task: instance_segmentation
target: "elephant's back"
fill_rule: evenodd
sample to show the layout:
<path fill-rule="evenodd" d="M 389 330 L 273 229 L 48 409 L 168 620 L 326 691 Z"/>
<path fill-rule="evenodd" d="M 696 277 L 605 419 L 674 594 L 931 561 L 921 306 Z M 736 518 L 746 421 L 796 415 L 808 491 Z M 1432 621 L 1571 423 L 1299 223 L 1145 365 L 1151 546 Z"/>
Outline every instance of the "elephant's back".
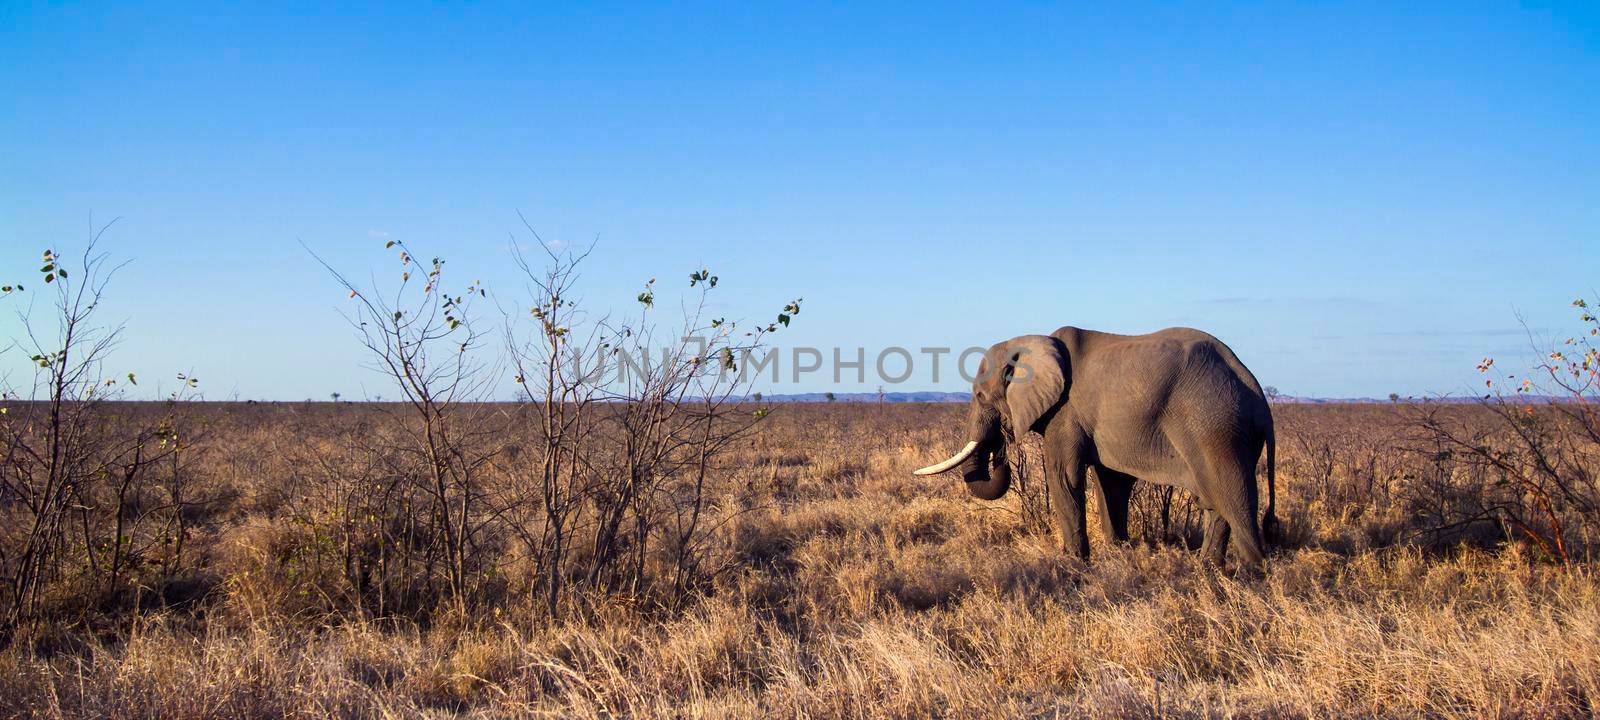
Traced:
<path fill-rule="evenodd" d="M 1091 333 L 1102 337 L 1104 345 L 1122 345 L 1120 354 L 1139 353 L 1175 364 L 1175 368 L 1190 374 L 1210 375 L 1214 374 L 1230 376 L 1237 379 L 1256 394 L 1261 394 L 1260 386 L 1253 375 L 1226 343 L 1208 332 L 1191 327 L 1171 327 L 1141 335 L 1119 335 L 1107 333 Z"/>
<path fill-rule="evenodd" d="M 1271 423 L 1270 407 L 1258 381 L 1232 350 L 1223 342 L 1207 334 L 1194 331 L 1197 335 L 1185 343 L 1185 362 L 1178 374 L 1179 384 L 1172 395 L 1174 409 L 1207 427 L 1229 429 L 1240 437 L 1257 438 L 1270 431 Z"/>
<path fill-rule="evenodd" d="M 1142 335 L 1121 335 L 1078 330 L 1080 341 L 1096 370 L 1117 377 L 1122 388 L 1122 400 L 1133 400 L 1160 415 L 1172 413 L 1205 423 L 1242 426 L 1260 429 L 1264 423 L 1270 424 L 1270 410 L 1261 387 L 1254 376 L 1227 344 L 1209 333 L 1194 328 L 1173 327 Z"/>
<path fill-rule="evenodd" d="M 1088 367 L 1074 368 L 1075 375 L 1082 371 L 1105 372 L 1126 376 L 1125 380 L 1134 385 L 1147 383 L 1164 386 L 1204 382 L 1237 384 L 1254 396 L 1264 398 L 1260 384 L 1228 345 L 1210 333 L 1190 327 L 1172 327 L 1145 334 L 1127 335 L 1088 330 L 1069 326 L 1058 329 L 1053 335 L 1067 347 L 1075 364 L 1081 359 Z"/>

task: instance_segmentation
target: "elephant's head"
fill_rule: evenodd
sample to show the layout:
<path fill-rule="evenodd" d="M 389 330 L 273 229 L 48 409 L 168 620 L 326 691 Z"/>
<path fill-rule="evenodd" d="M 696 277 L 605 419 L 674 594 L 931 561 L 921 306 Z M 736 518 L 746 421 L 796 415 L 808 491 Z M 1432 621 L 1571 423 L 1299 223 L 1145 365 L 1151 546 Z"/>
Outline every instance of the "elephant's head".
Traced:
<path fill-rule="evenodd" d="M 949 460 L 915 471 L 919 475 L 939 474 L 959 467 L 968 490 L 973 496 L 986 500 L 998 499 L 1008 491 L 1011 479 L 1006 457 L 1007 446 L 1018 433 L 1026 433 L 1056 408 L 1066 395 L 1068 371 L 1066 356 L 1057 340 L 1044 335 L 1026 335 L 994 345 L 986 353 L 974 381 L 967 422 L 967 444 Z"/>

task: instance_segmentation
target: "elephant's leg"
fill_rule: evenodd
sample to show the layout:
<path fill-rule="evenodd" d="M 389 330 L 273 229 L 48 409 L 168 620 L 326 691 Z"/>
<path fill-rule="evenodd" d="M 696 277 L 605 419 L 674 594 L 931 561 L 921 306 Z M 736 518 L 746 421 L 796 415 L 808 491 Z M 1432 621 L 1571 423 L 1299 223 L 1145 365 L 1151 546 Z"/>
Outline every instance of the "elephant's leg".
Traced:
<path fill-rule="evenodd" d="M 1085 477 L 1087 469 L 1082 457 L 1084 453 L 1081 443 L 1069 442 L 1047 449 L 1046 463 L 1047 481 L 1059 527 L 1064 551 L 1073 556 L 1087 561 L 1089 555 L 1089 546 L 1086 528 L 1086 488 Z"/>
<path fill-rule="evenodd" d="M 1231 529 L 1232 546 L 1239 561 L 1241 569 L 1259 570 L 1265 567 L 1265 554 L 1261 539 L 1259 524 L 1256 515 L 1256 502 L 1250 502 L 1247 507 L 1231 506 L 1225 511 L 1219 511 Z"/>
<path fill-rule="evenodd" d="M 1200 554 L 1203 559 L 1219 568 L 1223 567 L 1227 545 L 1229 541 L 1230 531 L 1229 525 L 1223 517 L 1210 508 L 1206 508 L 1202 519 L 1204 538 L 1200 550 Z"/>
<path fill-rule="evenodd" d="M 1097 464 L 1093 470 L 1100 489 L 1101 498 L 1100 507 L 1100 521 L 1103 534 L 1108 540 L 1119 543 L 1129 542 L 1128 525 L 1129 509 L 1135 481 L 1133 476 L 1111 470 Z"/>
<path fill-rule="evenodd" d="M 1242 569 L 1259 569 L 1264 567 L 1265 558 L 1257 516 L 1258 500 L 1253 461 L 1247 462 L 1231 452 L 1212 458 L 1207 467 L 1199 468 L 1202 499 L 1211 511 L 1208 515 L 1207 543 L 1215 546 L 1212 551 L 1220 558 L 1229 539 Z M 1213 539 L 1211 530 L 1217 523 L 1211 520 L 1212 515 L 1226 525 L 1228 532 Z"/>

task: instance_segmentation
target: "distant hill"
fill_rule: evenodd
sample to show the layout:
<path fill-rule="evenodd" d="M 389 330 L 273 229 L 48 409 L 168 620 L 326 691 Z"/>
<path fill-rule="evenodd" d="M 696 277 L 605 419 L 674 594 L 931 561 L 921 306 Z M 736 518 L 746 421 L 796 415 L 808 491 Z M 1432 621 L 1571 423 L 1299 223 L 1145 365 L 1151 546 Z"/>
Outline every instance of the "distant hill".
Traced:
<path fill-rule="evenodd" d="M 1386 398 L 1362 397 L 1327 398 L 1279 395 L 1270 401 L 1275 404 L 1392 404 L 1396 403 L 1467 404 L 1477 403 L 1483 400 L 1483 396 L 1464 395 L 1446 396 L 1402 396 L 1394 399 Z M 1507 398 L 1515 402 L 1536 403 L 1559 403 L 1570 402 L 1571 398 L 1539 395 L 1522 395 Z"/>
<path fill-rule="evenodd" d="M 1295 396 L 1279 395 L 1271 399 L 1272 404 L 1355 404 L 1378 403 L 1390 403 L 1388 399 L 1364 397 L 1354 398 L 1327 398 L 1303 396 Z"/>
<path fill-rule="evenodd" d="M 1389 404 L 1393 403 L 1470 404 L 1482 401 L 1484 397 L 1469 395 L 1420 397 L 1406 396 L 1393 400 L 1385 398 L 1362 397 L 1326 398 L 1318 397 L 1279 395 L 1271 401 L 1278 405 L 1305 404 Z M 191 404 L 217 406 L 252 406 L 259 405 L 282 406 L 343 406 L 385 404 L 397 404 L 401 401 L 363 400 L 344 400 L 333 402 L 308 398 L 304 400 L 194 400 Z M 888 403 L 964 403 L 970 400 L 970 392 L 914 391 L 884 393 L 882 400 Z M 761 401 L 771 403 L 828 403 L 826 393 L 820 393 L 762 394 Z M 1519 395 L 1506 398 L 1516 403 L 1575 403 L 1574 398 L 1539 395 Z M 878 393 L 835 393 L 834 403 L 875 403 L 879 401 Z M 109 403 L 121 405 L 161 405 L 166 401 L 154 400 L 120 400 Z M 489 400 L 485 404 L 519 404 L 519 401 Z M 7 404 L 26 405 L 37 401 L 13 399 Z M 700 399 L 691 395 L 684 400 L 693 401 Z"/>
<path fill-rule="evenodd" d="M 891 403 L 963 403 L 970 400 L 970 393 L 959 392 L 919 391 L 917 392 L 889 392 L 882 395 L 881 401 Z M 781 394 L 775 395 L 763 394 L 763 401 L 805 403 L 828 402 L 827 393 L 801 393 L 797 394 Z M 834 393 L 834 402 L 880 402 L 879 393 Z"/>
<path fill-rule="evenodd" d="M 891 392 L 883 394 L 882 401 L 889 403 L 964 403 L 970 400 L 970 392 L 917 391 L 913 392 Z M 1387 398 L 1361 397 L 1331 398 L 1280 395 L 1271 400 L 1275 404 L 1387 404 L 1394 402 Z M 780 403 L 816 403 L 829 402 L 825 393 L 799 393 L 795 394 L 763 394 L 762 401 Z M 1419 402 L 1448 404 L 1477 403 L 1482 398 L 1468 396 L 1408 397 L 1399 398 L 1399 402 Z M 880 401 L 878 393 L 835 393 L 834 402 L 849 403 L 874 403 Z M 1526 396 L 1518 399 L 1524 402 L 1564 402 L 1570 399 L 1541 396 Z"/>

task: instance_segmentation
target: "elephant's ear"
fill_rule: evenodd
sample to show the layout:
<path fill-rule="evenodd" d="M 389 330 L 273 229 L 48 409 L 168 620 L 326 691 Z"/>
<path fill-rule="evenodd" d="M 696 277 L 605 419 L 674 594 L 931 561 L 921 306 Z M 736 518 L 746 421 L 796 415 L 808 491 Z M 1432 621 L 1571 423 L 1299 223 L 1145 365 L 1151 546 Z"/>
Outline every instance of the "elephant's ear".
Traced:
<path fill-rule="evenodd" d="M 1049 336 L 1029 335 L 1015 338 L 1002 344 L 1006 365 L 1007 381 L 1006 400 L 1013 430 L 1017 432 L 1026 432 L 1044 415 L 1062 399 L 1066 388 L 1066 361 L 1056 341 Z"/>

